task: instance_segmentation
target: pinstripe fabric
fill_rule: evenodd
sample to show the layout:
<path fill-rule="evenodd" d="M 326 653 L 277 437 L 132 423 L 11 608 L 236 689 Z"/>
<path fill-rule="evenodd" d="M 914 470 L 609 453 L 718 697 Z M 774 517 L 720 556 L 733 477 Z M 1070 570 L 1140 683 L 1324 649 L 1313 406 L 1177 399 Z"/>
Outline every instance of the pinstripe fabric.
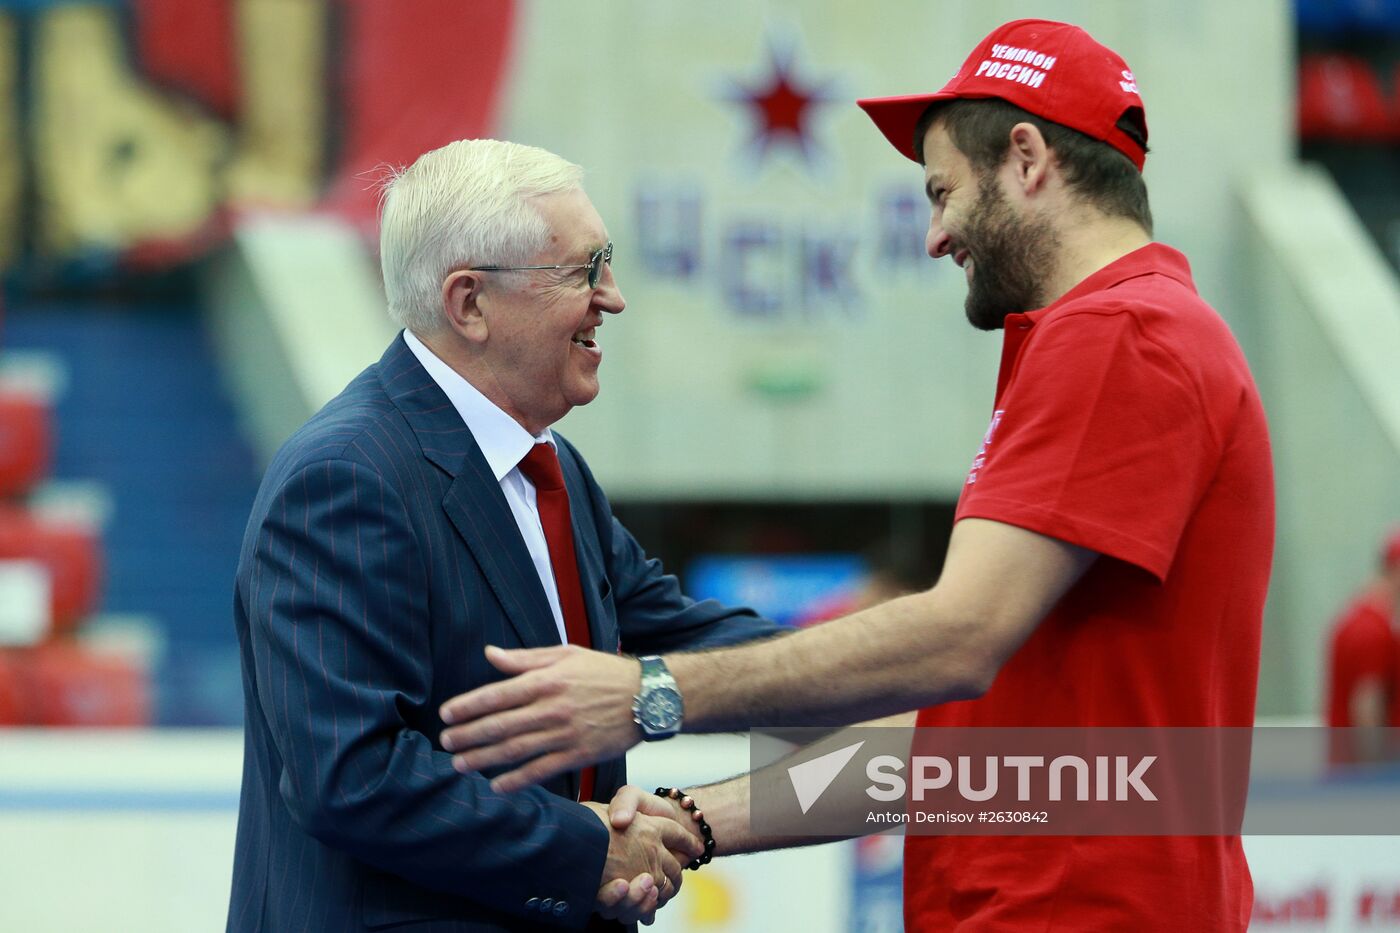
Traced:
<path fill-rule="evenodd" d="M 230 931 L 338 931 L 393 928 L 426 931 L 581 929 L 588 917 L 606 853 L 607 833 L 595 816 L 567 799 L 576 791 L 577 774 L 509 797 L 492 794 L 484 775 L 458 775 L 437 743 L 437 707 L 447 698 L 500 677 L 481 655 L 485 643 L 531 647 L 559 643 L 541 585 L 498 485 L 457 412 L 400 339 L 285 444 L 268 469 L 245 533 L 234 594 L 245 691 L 245 760 L 228 927 Z M 747 640 L 776 630 L 750 612 L 690 601 L 612 516 L 606 500 L 575 448 L 559 437 L 559 454 L 572 504 L 576 547 L 594 647 L 645 653 Z M 605 801 L 625 778 L 621 760 L 599 765 L 597 796 Z M 562 917 L 525 907 L 530 898 L 549 898 L 570 908 Z"/>

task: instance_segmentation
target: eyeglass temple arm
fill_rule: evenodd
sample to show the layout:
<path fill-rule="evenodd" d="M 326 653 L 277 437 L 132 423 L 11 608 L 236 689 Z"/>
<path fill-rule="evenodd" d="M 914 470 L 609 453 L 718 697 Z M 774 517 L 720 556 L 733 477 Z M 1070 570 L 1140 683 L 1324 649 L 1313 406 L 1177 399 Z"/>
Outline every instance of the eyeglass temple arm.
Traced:
<path fill-rule="evenodd" d="M 516 271 L 560 269 L 592 268 L 596 262 L 610 262 L 613 244 L 609 242 L 606 247 L 602 248 L 587 263 L 577 264 L 533 265 L 511 267 L 495 265 L 485 265 L 474 267 L 468 267 L 467 271 Z"/>
<path fill-rule="evenodd" d="M 561 269 L 590 268 L 592 263 L 580 264 L 554 265 L 533 265 L 509 267 L 505 266 L 491 265 L 468 267 L 467 271 L 515 271 Z"/>

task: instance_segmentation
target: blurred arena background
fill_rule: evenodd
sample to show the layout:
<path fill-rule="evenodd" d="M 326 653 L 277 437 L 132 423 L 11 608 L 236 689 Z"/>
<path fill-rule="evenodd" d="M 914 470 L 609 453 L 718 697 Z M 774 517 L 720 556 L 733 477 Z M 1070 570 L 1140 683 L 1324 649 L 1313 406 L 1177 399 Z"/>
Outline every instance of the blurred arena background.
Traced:
<path fill-rule="evenodd" d="M 960 486 L 987 422 L 1001 340 L 965 325 L 961 271 L 922 255 L 927 208 L 917 169 L 895 156 L 852 100 L 937 88 L 994 24 L 1026 15 L 1078 22 L 1130 61 L 1148 108 L 1153 150 L 1146 172 L 1160 239 L 1188 253 L 1202 294 L 1225 314 L 1249 357 L 1270 414 L 1279 494 L 1278 540 L 1259 691 L 1260 722 L 1318 722 L 1327 625 L 1373 568 L 1375 545 L 1400 515 L 1400 0 L 983 0 L 930 0 L 568 4 L 513 0 L 0 0 L 0 727 L 0 808 L 0 930 L 221 930 L 227 901 L 239 772 L 241 692 L 230 600 L 239 540 L 264 462 L 286 435 L 380 353 L 394 333 L 383 309 L 375 253 L 376 180 L 382 170 L 455 138 L 491 135 L 546 147 L 585 167 L 587 189 L 611 229 L 628 312 L 610 322 L 602 396 L 560 426 L 585 452 L 625 523 L 698 594 L 745 601 L 796 625 L 935 580 Z M 876 839 L 716 865 L 695 877 L 657 925 L 664 930 L 898 930 L 899 840 Z M 1251 837 L 1259 929 L 1400 929 L 1400 839 Z M 742 739 L 685 739 L 636 753 L 636 783 L 696 782 L 745 767 Z"/>

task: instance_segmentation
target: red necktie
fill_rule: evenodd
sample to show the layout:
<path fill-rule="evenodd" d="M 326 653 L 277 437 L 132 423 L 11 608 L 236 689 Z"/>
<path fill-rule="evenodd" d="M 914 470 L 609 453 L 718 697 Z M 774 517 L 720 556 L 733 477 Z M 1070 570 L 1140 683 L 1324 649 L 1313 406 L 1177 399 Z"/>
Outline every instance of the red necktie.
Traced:
<path fill-rule="evenodd" d="M 519 469 L 535 486 L 537 507 L 548 549 L 569 644 L 592 648 L 573 536 L 569 501 L 558 459 L 553 446 L 547 443 L 536 443 L 519 464 Z M 589 766 L 580 773 L 580 801 L 592 800 L 597 769 Z"/>

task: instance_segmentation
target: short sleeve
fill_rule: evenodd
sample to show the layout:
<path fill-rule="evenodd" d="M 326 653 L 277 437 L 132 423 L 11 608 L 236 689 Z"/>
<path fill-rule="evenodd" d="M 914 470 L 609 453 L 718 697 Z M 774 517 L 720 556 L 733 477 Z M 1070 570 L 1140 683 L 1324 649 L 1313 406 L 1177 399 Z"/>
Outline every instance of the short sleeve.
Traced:
<path fill-rule="evenodd" d="M 1196 388 L 1182 364 L 1170 351 L 1152 340 L 1134 314 L 1125 310 L 1072 313 L 1040 324 L 1022 348 L 975 467 L 964 488 L 957 516 L 991 519 L 1035 531 L 1135 565 L 1164 581 L 1186 524 L 1221 455 Z"/>

